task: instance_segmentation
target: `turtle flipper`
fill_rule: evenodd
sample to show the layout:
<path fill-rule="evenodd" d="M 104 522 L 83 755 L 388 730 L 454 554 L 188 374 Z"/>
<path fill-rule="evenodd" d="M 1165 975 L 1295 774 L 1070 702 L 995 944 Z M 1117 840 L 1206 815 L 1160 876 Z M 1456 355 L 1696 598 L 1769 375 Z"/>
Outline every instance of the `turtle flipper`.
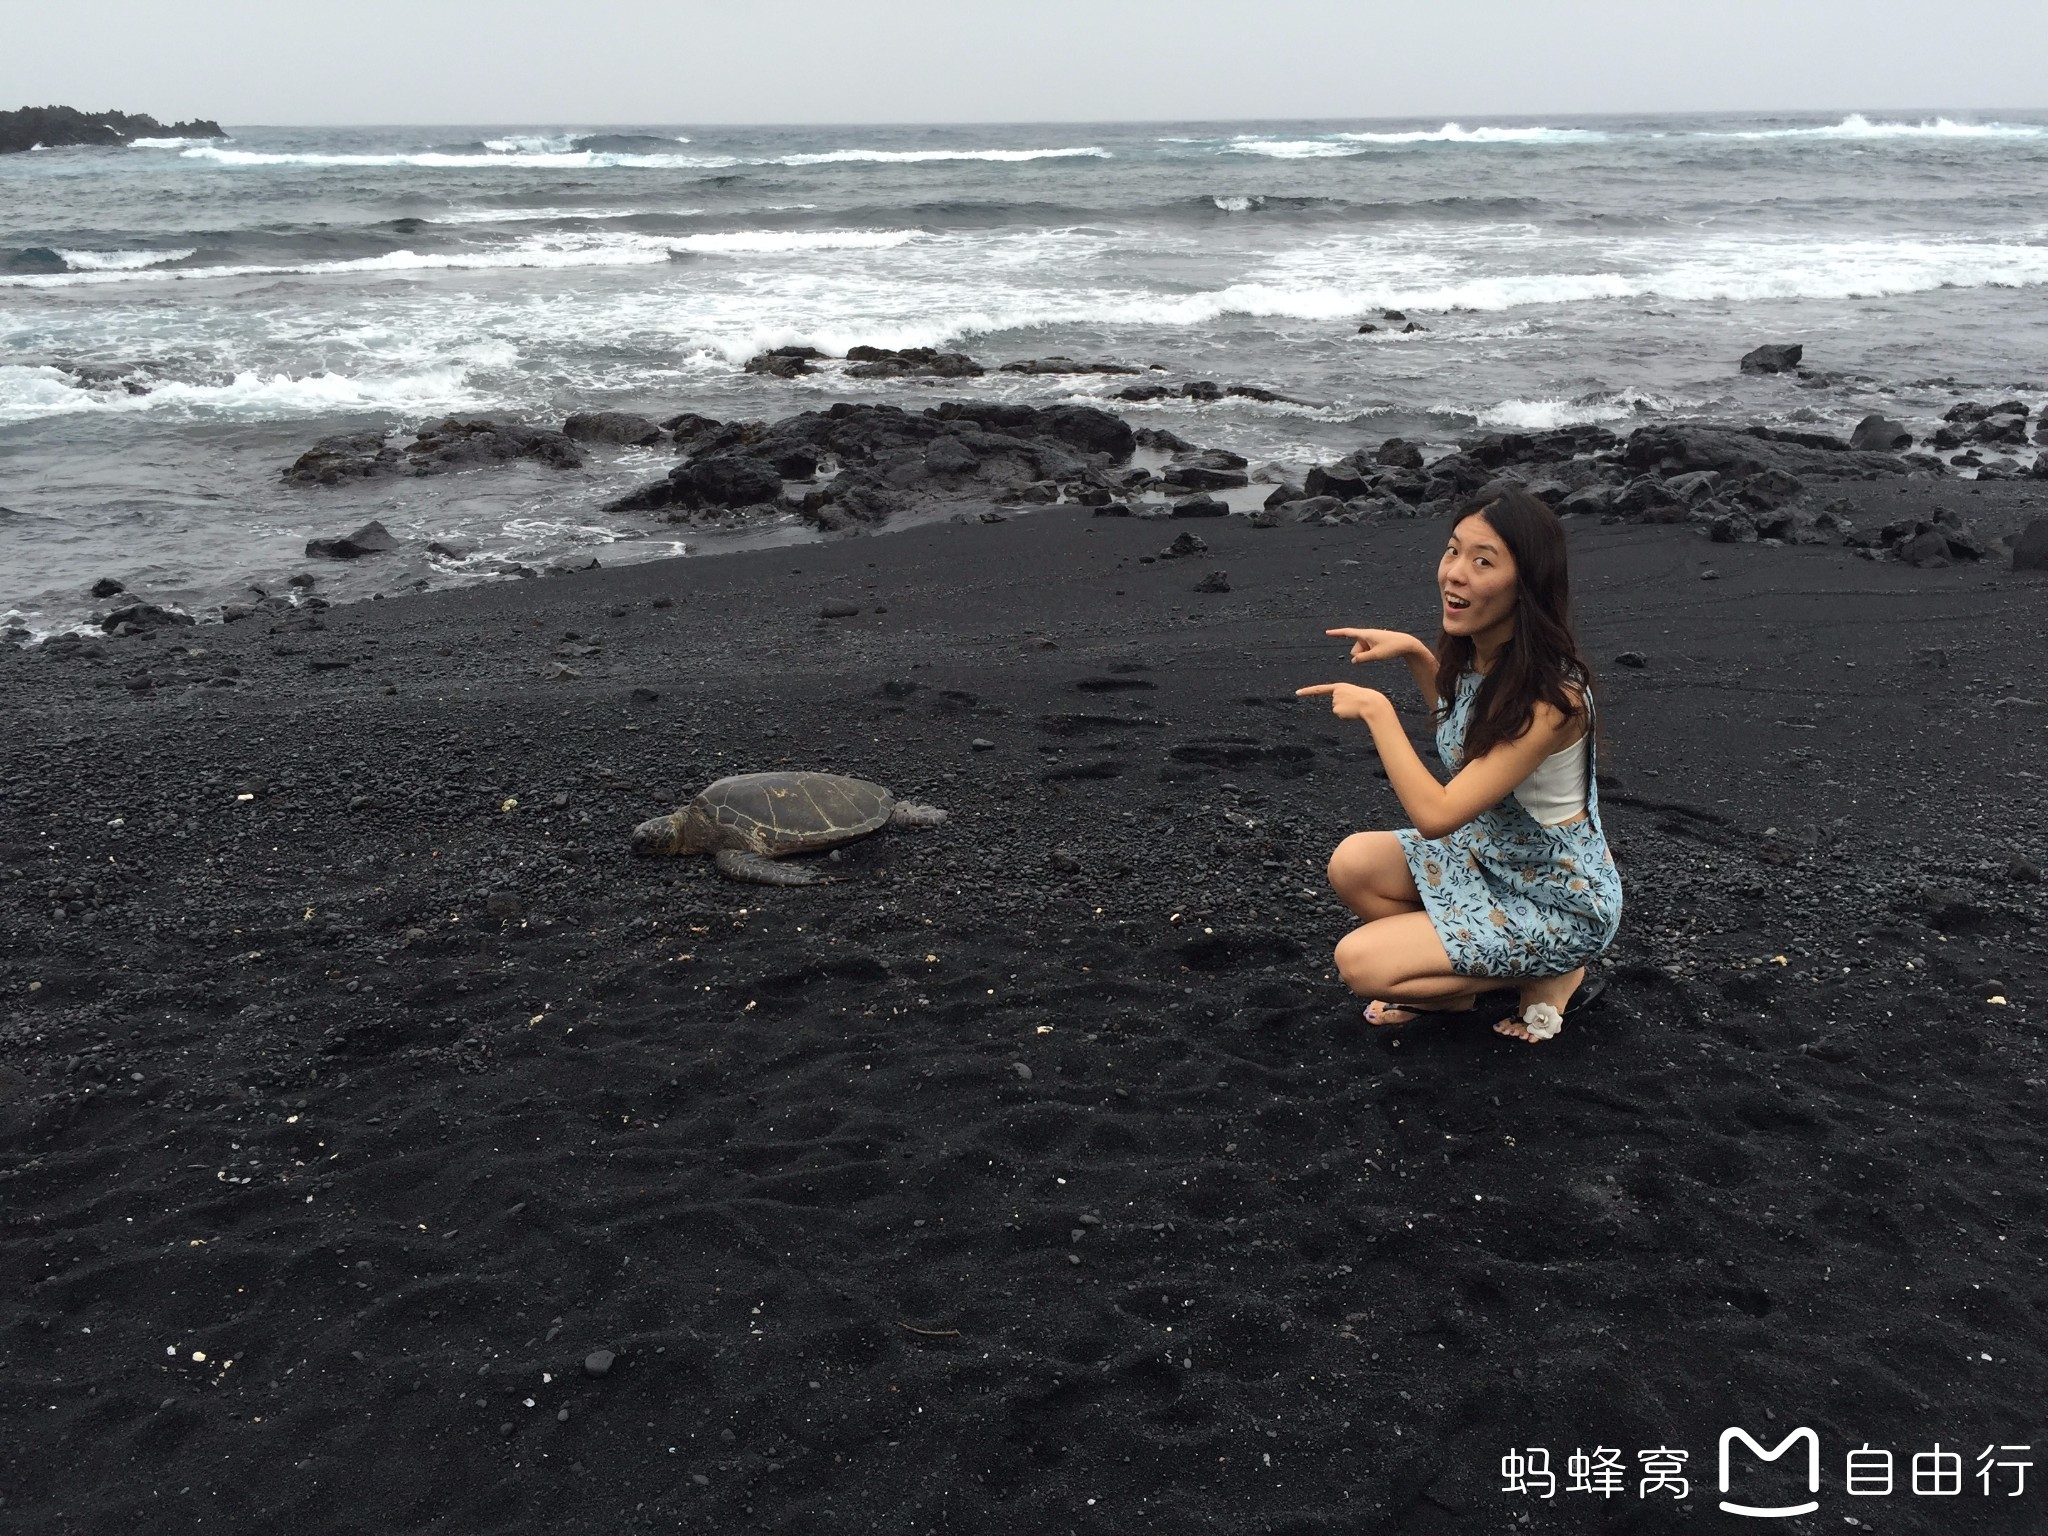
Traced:
<path fill-rule="evenodd" d="M 821 877 L 802 865 L 782 863 L 751 851 L 724 849 L 716 852 L 714 861 L 719 871 L 728 878 L 743 882 L 777 886 L 802 886 L 821 882 Z"/>
<path fill-rule="evenodd" d="M 909 802 L 897 802 L 890 813 L 890 824 L 895 827 L 927 828 L 936 826 L 948 819 L 948 813 L 934 806 Z"/>

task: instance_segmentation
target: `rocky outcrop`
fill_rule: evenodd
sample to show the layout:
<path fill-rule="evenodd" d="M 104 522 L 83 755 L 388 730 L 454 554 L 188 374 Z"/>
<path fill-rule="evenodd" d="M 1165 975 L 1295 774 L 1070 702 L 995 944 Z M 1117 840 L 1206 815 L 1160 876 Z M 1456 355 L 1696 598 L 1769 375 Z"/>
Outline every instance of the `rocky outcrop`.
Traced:
<path fill-rule="evenodd" d="M 807 346 L 787 346 L 754 355 L 743 366 L 743 372 L 785 379 L 818 372 L 811 364 L 826 354 Z"/>
<path fill-rule="evenodd" d="M 373 554 L 388 552 L 398 547 L 398 542 L 380 522 L 373 520 L 350 534 L 335 538 L 315 538 L 306 544 L 305 553 L 308 558 L 353 559 Z"/>
<path fill-rule="evenodd" d="M 426 475 L 528 459 L 559 468 L 581 468 L 583 459 L 574 442 L 565 433 L 484 418 L 461 419 L 450 417 L 420 427 L 413 442 L 398 448 L 377 432 L 335 435 L 321 440 L 281 473 L 288 483 L 307 485 L 333 484 L 388 475 Z"/>
<path fill-rule="evenodd" d="M 1740 359 L 1739 368 L 1744 374 L 1778 374 L 1797 370 L 1803 356 L 1803 344 L 1767 344 L 1755 348 Z"/>
<path fill-rule="evenodd" d="M 1912 433 L 1901 424 L 1878 414 L 1870 414 L 1860 421 L 1851 436 L 1849 446 L 1856 451 L 1885 452 L 1897 452 L 1910 448 L 1913 443 Z"/>
<path fill-rule="evenodd" d="M 1212 449 L 1178 454 L 1159 471 L 1169 495 L 1181 492 L 1209 491 L 1246 486 L 1249 482 L 1246 458 L 1233 452 Z"/>
<path fill-rule="evenodd" d="M 1020 360 L 1002 363 L 998 371 L 1036 376 L 1097 374 L 1102 375 L 1132 375 L 1145 371 L 1135 366 L 1109 362 L 1083 362 L 1064 357 Z"/>
<path fill-rule="evenodd" d="M 1175 387 L 1158 384 L 1132 385 L 1118 391 L 1115 398 L 1132 402 L 1145 403 L 1175 397 L 1201 403 L 1216 403 L 1228 398 L 1242 398 L 1265 402 L 1304 404 L 1309 403 L 1260 386 L 1237 384 L 1224 385 L 1210 380 L 1192 380 Z"/>
<path fill-rule="evenodd" d="M 86 113 L 62 105 L 0 112 L 0 153 L 26 152 L 39 147 L 49 148 L 83 146 L 121 147 L 138 138 L 225 138 L 225 133 L 217 123 L 207 120 L 193 120 L 165 125 L 147 115 L 116 112 Z"/>
<path fill-rule="evenodd" d="M 980 377 L 986 370 L 965 354 L 945 352 L 923 347 L 895 350 L 856 345 L 847 352 L 848 376 L 872 379 L 917 375 L 947 378 Z"/>
<path fill-rule="evenodd" d="M 828 531 L 875 525 L 911 508 L 961 501 L 1052 501 L 1061 498 L 1108 506 L 1124 488 L 1114 469 L 1128 461 L 1137 443 L 1131 428 L 1118 417 L 1091 407 L 1065 405 L 1046 408 L 979 402 L 949 402 L 915 414 L 895 406 L 842 404 L 775 422 L 704 424 L 704 418 L 675 419 L 690 428 L 687 459 L 663 479 L 609 503 L 611 512 L 661 512 L 673 520 L 722 523 L 763 513 L 799 512 Z M 827 483 L 789 487 L 829 472 Z"/>
<path fill-rule="evenodd" d="M 664 432 L 652 420 L 634 413 L 614 411 L 572 413 L 563 423 L 562 434 L 574 441 L 627 446 L 651 446 L 664 440 Z"/>

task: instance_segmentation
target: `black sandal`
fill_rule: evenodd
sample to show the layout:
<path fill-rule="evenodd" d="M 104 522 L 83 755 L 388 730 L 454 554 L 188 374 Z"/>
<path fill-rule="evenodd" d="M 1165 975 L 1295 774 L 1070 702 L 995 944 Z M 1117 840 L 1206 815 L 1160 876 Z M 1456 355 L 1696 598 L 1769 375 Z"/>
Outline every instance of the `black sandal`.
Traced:
<path fill-rule="evenodd" d="M 1461 1020 L 1500 1007 L 1502 999 L 1512 1000 L 1515 995 L 1512 989 L 1492 988 L 1476 994 L 1473 1002 L 1465 1008 L 1454 1010 L 1416 1008 L 1412 1005 L 1389 1002 L 1382 999 L 1374 999 L 1366 1005 L 1365 1022 L 1376 1029 L 1399 1029 L 1424 1019 Z M 1398 1022 L 1374 1020 L 1369 1010 L 1375 1005 L 1389 1009 L 1400 1009 L 1409 1012 L 1415 1016 Z"/>
<path fill-rule="evenodd" d="M 1552 1039 L 1560 1032 L 1564 1023 L 1583 1016 L 1596 1008 L 1607 990 L 1609 979 L 1606 973 L 1589 971 L 1561 1010 L 1547 1004 L 1532 1004 L 1517 1017 L 1502 1019 L 1499 1023 L 1515 1022 L 1531 1032 L 1533 1042 Z"/>

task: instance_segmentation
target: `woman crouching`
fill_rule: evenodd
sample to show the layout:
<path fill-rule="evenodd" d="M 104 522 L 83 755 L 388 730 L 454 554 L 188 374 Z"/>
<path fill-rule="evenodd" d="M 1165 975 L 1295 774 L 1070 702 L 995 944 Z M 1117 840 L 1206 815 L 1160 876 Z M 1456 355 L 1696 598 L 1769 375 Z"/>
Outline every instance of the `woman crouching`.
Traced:
<path fill-rule="evenodd" d="M 1620 881 L 1598 816 L 1592 681 L 1572 631 L 1565 534 L 1553 510 L 1517 484 L 1490 486 L 1458 514 L 1438 568 L 1441 632 L 1434 651 L 1413 635 L 1378 629 L 1331 629 L 1328 634 L 1352 640 L 1352 662 L 1405 659 L 1436 722 L 1437 753 L 1454 777 L 1441 784 L 1416 753 L 1385 693 L 1341 682 L 1300 689 L 1300 696 L 1328 695 L 1335 715 L 1365 723 L 1412 829 L 1356 833 L 1343 841 L 1329 863 L 1334 892 L 1365 922 L 1337 944 L 1336 965 L 1352 991 L 1373 998 L 1365 1017 L 1376 1026 L 1402 1025 L 1427 1012 L 1466 1012 L 1496 983 L 1515 986 L 1520 1002 L 1496 1030 L 1526 1041 L 1547 1039 L 1592 998 L 1585 967 L 1617 933 L 1622 903 Z"/>

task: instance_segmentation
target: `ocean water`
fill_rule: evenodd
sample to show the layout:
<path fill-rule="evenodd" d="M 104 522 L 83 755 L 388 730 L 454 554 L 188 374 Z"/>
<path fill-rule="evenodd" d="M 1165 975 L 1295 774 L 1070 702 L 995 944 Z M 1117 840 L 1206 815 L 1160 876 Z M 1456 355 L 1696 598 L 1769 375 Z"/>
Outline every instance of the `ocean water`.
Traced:
<path fill-rule="evenodd" d="M 599 511 L 605 500 L 673 462 L 652 450 L 598 450 L 580 475 L 516 467 L 347 488 L 288 489 L 278 472 L 320 435 L 479 411 L 550 424 L 583 407 L 769 418 L 839 399 L 1101 401 L 1129 379 L 991 376 L 978 381 L 765 380 L 738 370 L 770 345 L 945 345 L 993 364 L 1052 354 L 1163 366 L 1165 377 L 1263 385 L 1299 402 L 1121 405 L 1128 418 L 1297 468 L 1396 433 L 1444 448 L 1473 430 L 1700 416 L 1845 428 L 1872 409 L 1924 430 L 1956 399 L 2042 392 L 2048 327 L 2048 117 L 1927 115 L 1605 118 L 1512 121 L 733 129 L 679 127 L 233 128 L 231 139 L 0 156 L 0 607 L 41 630 L 79 621 L 97 576 L 197 608 L 300 568 L 302 541 L 376 517 L 410 540 L 455 534 L 527 562 L 592 550 L 606 563 L 810 536 L 792 526 L 726 539 Z M 321 575 L 342 596 L 475 577 L 410 556 Z M 1775 340 L 1802 342 L 1822 384 L 1738 376 L 1742 352 Z M 1357 334 L 1386 307 L 1428 329 Z M 25 270 L 30 249 L 57 252 L 63 271 Z"/>

